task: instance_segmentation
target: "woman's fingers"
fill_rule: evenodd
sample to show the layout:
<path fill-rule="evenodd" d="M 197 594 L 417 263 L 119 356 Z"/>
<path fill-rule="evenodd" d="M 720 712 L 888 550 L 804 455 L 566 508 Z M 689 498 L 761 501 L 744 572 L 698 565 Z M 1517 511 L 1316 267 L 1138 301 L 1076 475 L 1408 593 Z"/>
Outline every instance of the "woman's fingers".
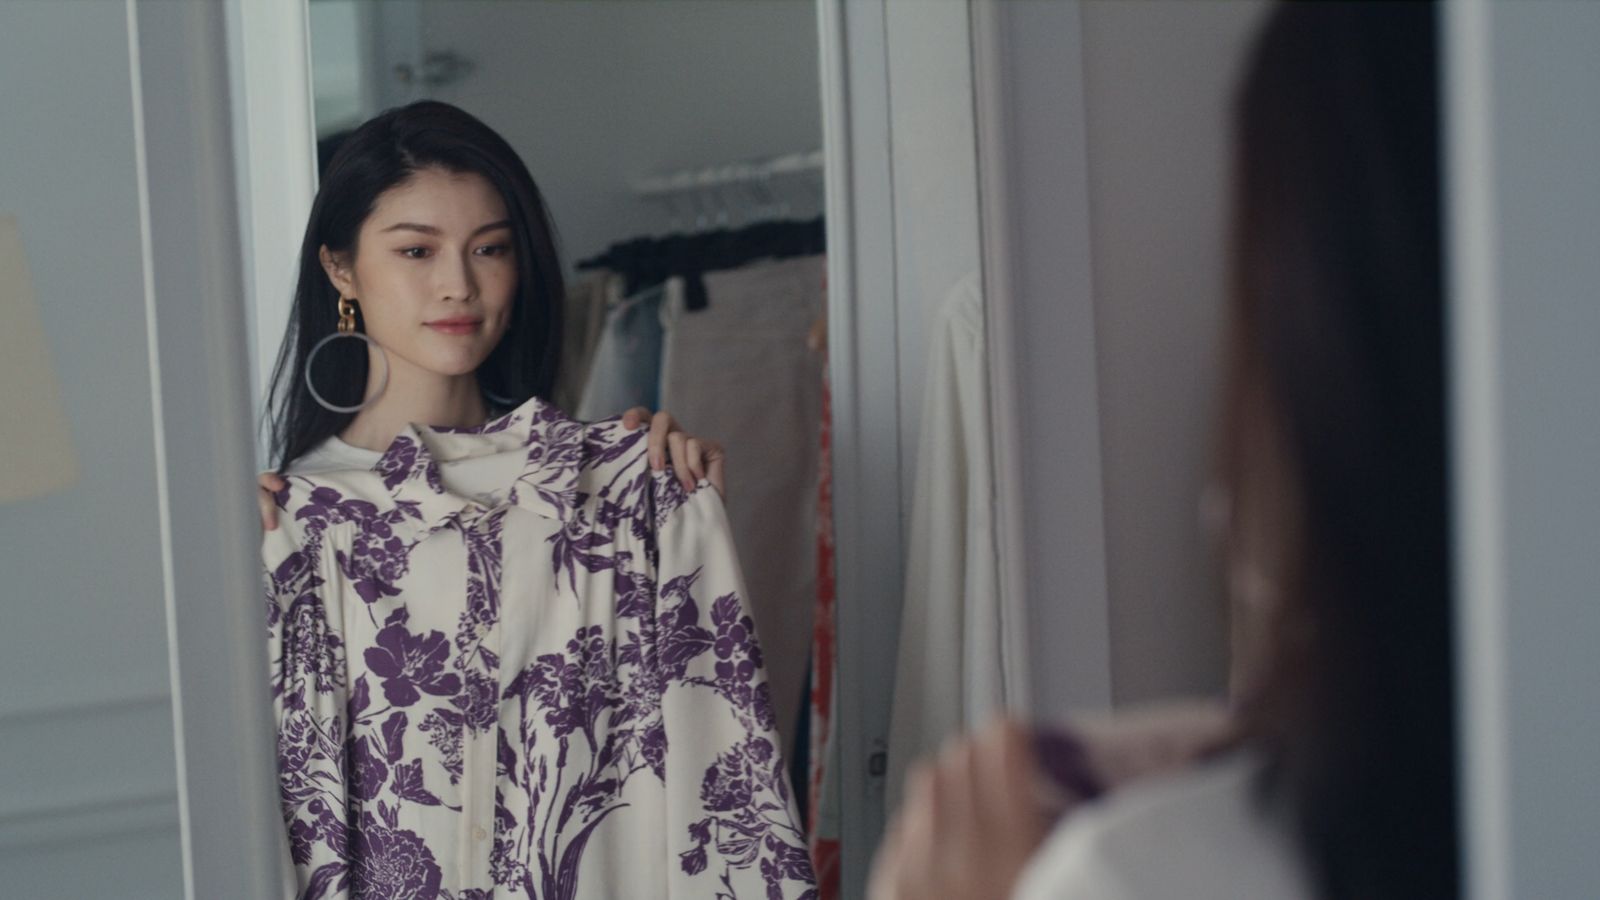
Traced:
<path fill-rule="evenodd" d="M 668 438 L 669 450 L 675 470 L 685 489 L 692 491 L 699 479 L 704 478 L 709 480 L 720 496 L 725 499 L 725 451 L 719 442 L 691 436 L 680 430 L 672 433 Z"/>
<path fill-rule="evenodd" d="M 934 757 L 916 763 L 907 777 L 904 805 L 898 812 L 873 867 L 870 900 L 905 900 L 935 896 L 944 900 L 989 900 L 1009 896 L 1024 865 L 1041 841 L 1046 825 L 1033 809 L 1031 793 L 1033 760 L 1029 731 L 1019 723 L 1007 719 L 977 734 L 951 737 Z"/>
<path fill-rule="evenodd" d="M 668 442 L 672 464 L 676 475 L 685 491 L 692 491 L 695 484 L 695 479 L 688 466 L 687 449 L 688 437 L 681 431 L 674 431 L 668 434 Z"/>
<path fill-rule="evenodd" d="M 969 850 L 965 845 L 970 839 L 978 810 L 975 781 L 980 776 L 975 744 L 970 738 L 954 739 L 940 755 L 933 787 L 933 816 L 935 824 L 935 851 L 942 856 L 947 853 L 960 854 Z"/>
<path fill-rule="evenodd" d="M 710 440 L 702 440 L 706 472 L 706 476 L 711 482 L 721 497 L 726 498 L 725 481 L 725 464 L 726 452 L 722 445 L 718 442 Z"/>
<path fill-rule="evenodd" d="M 258 502 L 261 514 L 263 530 L 269 531 L 276 529 L 277 508 L 274 495 L 283 488 L 286 482 L 282 477 L 272 472 L 263 472 L 258 477 Z"/>
<path fill-rule="evenodd" d="M 691 492 L 699 479 L 704 478 L 710 481 L 720 496 L 726 498 L 725 449 L 718 441 L 688 435 L 667 411 L 652 413 L 645 407 L 639 406 L 630 409 L 622 415 L 622 425 L 632 431 L 648 421 L 650 426 L 647 442 L 647 456 L 652 471 L 662 471 L 670 464 L 683 487 Z"/>
<path fill-rule="evenodd" d="M 623 414 L 622 421 L 623 426 L 630 431 L 635 430 L 651 420 L 651 412 L 647 407 L 637 406 L 628 410 Z"/>
<path fill-rule="evenodd" d="M 937 765 L 933 762 L 921 762 L 913 766 L 907 777 L 906 799 L 899 817 L 902 823 L 895 852 L 896 897 L 920 897 L 918 881 L 936 861 L 934 850 L 939 824 L 939 806 Z"/>
<path fill-rule="evenodd" d="M 902 900 L 901 881 L 904 849 L 903 844 L 904 825 L 906 818 L 904 809 L 891 821 L 872 863 L 867 890 L 868 900 Z"/>
<path fill-rule="evenodd" d="M 652 470 L 659 471 L 664 470 L 668 457 L 667 452 L 669 435 L 678 429 L 678 424 L 668 412 L 660 411 L 652 416 L 648 442 L 648 454 Z"/>
<path fill-rule="evenodd" d="M 658 471 L 664 467 L 667 456 L 667 439 L 669 434 L 679 426 L 676 422 L 666 411 L 653 413 L 645 406 L 636 406 L 626 411 L 620 420 L 625 428 L 632 431 L 648 423 L 651 429 L 647 437 L 647 456 L 652 469 Z"/>
<path fill-rule="evenodd" d="M 697 481 L 706 475 L 703 454 L 703 443 L 700 439 L 693 437 L 688 437 L 684 444 L 685 450 L 685 462 L 690 473 Z"/>
<path fill-rule="evenodd" d="M 1032 823 L 1041 818 L 1035 784 L 1037 764 L 1032 748 L 1030 734 L 1016 719 L 1004 718 L 993 724 L 983 737 L 979 769 L 975 774 L 981 785 L 979 793 L 987 808 L 979 817 L 980 827 L 984 827 L 986 819 L 1002 826 L 1009 822 L 1019 826 Z"/>

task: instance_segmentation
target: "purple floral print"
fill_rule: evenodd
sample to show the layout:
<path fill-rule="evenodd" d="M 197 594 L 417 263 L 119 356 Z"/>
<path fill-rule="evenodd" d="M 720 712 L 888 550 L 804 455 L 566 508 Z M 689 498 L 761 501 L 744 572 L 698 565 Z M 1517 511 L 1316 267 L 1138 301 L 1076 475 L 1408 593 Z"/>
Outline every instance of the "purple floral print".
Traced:
<path fill-rule="evenodd" d="M 277 496 L 282 526 L 264 537 L 263 552 L 281 795 L 300 897 L 591 900 L 603 897 L 815 898 L 814 884 L 776 736 L 760 647 L 719 501 L 712 490 L 685 491 L 671 474 L 649 471 L 642 437 L 612 421 L 583 426 L 537 398 L 478 429 L 405 428 L 372 470 L 292 475 Z M 480 460 L 501 459 L 517 453 L 520 470 L 489 493 L 448 489 Z"/>
<path fill-rule="evenodd" d="M 370 813 L 363 816 L 362 827 L 356 830 L 352 844 L 353 864 L 350 871 L 354 895 L 395 900 L 431 900 L 439 896 L 441 872 L 432 852 L 418 835 L 375 820 Z"/>
<path fill-rule="evenodd" d="M 382 679 L 384 695 L 392 705 L 400 707 L 413 705 L 420 699 L 420 692 L 441 696 L 453 696 L 460 688 L 461 680 L 456 674 L 443 672 L 450 649 L 445 635 L 437 630 L 425 635 L 413 635 L 405 629 L 406 611 L 403 607 L 390 617 L 385 627 L 379 631 L 375 641 L 376 646 L 366 649 L 363 655 L 368 670 Z"/>

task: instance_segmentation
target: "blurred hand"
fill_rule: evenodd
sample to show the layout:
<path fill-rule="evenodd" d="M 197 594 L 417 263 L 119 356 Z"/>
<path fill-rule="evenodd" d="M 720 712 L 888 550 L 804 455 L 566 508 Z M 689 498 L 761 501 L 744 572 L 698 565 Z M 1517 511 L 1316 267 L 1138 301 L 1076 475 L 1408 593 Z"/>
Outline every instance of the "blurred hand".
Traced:
<path fill-rule="evenodd" d="M 949 741 L 936 759 L 919 763 L 909 774 L 905 804 L 892 821 L 874 862 L 868 889 L 869 900 L 1002 900 L 1009 896 L 1023 868 L 1051 829 L 1037 793 L 1037 767 L 1029 731 L 1016 721 L 1001 718 L 982 731 Z"/>
<path fill-rule="evenodd" d="M 670 414 L 664 411 L 652 413 L 646 407 L 635 407 L 624 414 L 623 426 L 631 431 L 649 422 L 648 452 L 651 468 L 657 471 L 664 469 L 669 457 L 676 474 L 686 490 L 691 490 L 699 478 L 706 477 L 725 499 L 724 449 L 718 442 L 688 435 Z M 258 498 L 264 531 L 276 529 L 277 509 L 273 495 L 284 487 L 286 480 L 272 472 L 262 472 L 258 478 Z"/>
<path fill-rule="evenodd" d="M 1134 781 L 1188 767 L 1200 759 L 1238 743 L 1240 726 L 1226 705 L 1214 699 L 1167 700 L 1145 703 L 1110 714 L 1074 716 L 1069 727 L 1085 750 L 1088 763 L 1101 784 L 1112 790 Z"/>
<path fill-rule="evenodd" d="M 634 430 L 649 421 L 648 452 L 650 464 L 653 470 L 660 471 L 666 466 L 668 456 L 679 480 L 686 490 L 692 490 L 699 478 L 706 477 L 725 500 L 724 447 L 717 441 L 688 435 L 667 411 L 653 413 L 641 405 L 626 411 L 622 421 L 625 428 Z"/>

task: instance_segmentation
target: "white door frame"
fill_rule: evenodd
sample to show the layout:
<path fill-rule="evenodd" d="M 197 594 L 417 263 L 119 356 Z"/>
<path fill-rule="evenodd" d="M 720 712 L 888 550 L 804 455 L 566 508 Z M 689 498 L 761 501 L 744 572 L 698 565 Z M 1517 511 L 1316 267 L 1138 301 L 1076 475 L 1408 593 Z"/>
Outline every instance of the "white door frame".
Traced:
<path fill-rule="evenodd" d="M 1445 5 L 1441 41 L 1441 98 L 1444 115 L 1450 315 L 1460 770 L 1466 895 L 1476 900 L 1591 895 L 1600 881 L 1600 779 L 1595 773 L 1595 750 L 1600 747 L 1600 708 L 1593 696 L 1600 679 L 1600 602 L 1600 391 L 1600 257 L 1594 246 L 1600 228 L 1600 52 L 1600 5 L 1587 2 L 1516 3 L 1453 0 Z"/>
<path fill-rule="evenodd" d="M 275 775 L 276 746 L 269 701 L 258 515 L 252 458 L 250 373 L 239 361 L 247 352 L 246 308 L 237 298 L 244 282 L 242 216 L 234 197 L 236 163 L 227 89 L 229 63 L 224 9 L 215 4 L 125 0 L 129 26 L 132 92 L 145 272 L 143 290 L 150 358 L 158 508 L 150 515 L 161 536 L 185 897 L 266 900 L 283 896 L 279 863 L 288 856 Z"/>
<path fill-rule="evenodd" d="M 279 346 L 288 324 L 296 282 L 299 251 L 315 190 L 317 171 L 308 7 L 306 0 L 227 0 L 225 7 L 230 90 L 233 114 L 233 145 L 237 148 L 236 189 L 240 210 L 245 273 L 246 308 L 254 312 L 248 319 L 253 423 L 259 423 L 265 411 L 265 393 Z M 258 435 L 257 470 L 268 469 L 268 452 L 264 435 Z"/>
<path fill-rule="evenodd" d="M 902 583 L 901 494 L 898 367 L 896 347 L 896 293 L 885 10 L 882 1 L 819 0 L 818 11 L 828 257 L 829 359 L 831 390 L 838 690 L 834 699 L 833 726 L 838 729 L 838 805 L 840 825 L 842 897 L 864 897 L 867 868 L 884 827 L 883 784 L 894 660 L 893 653 Z"/>

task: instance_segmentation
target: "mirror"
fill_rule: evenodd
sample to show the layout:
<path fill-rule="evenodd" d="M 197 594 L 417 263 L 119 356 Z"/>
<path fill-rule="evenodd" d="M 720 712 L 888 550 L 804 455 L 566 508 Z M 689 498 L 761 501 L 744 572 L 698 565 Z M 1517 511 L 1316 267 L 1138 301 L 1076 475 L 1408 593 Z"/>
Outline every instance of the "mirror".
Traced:
<path fill-rule="evenodd" d="M 420 422 L 370 438 L 359 412 L 288 465 L 280 506 L 288 536 L 266 554 L 280 608 L 273 639 L 279 732 L 296 736 L 279 767 L 292 806 L 290 842 L 302 885 L 346 874 L 329 809 L 349 828 L 418 843 L 415 876 L 464 897 L 497 888 L 564 897 L 605 890 L 644 897 L 669 882 L 688 892 L 758 889 L 796 896 L 813 886 L 814 811 L 823 790 L 825 710 L 813 664 L 817 622 L 831 622 L 830 551 L 825 542 L 827 267 L 817 11 L 813 2 L 397 3 L 312 0 L 309 7 L 320 204 L 356 203 L 359 167 L 383 165 L 360 126 L 383 112 L 430 100 L 450 105 L 424 126 L 468 146 L 487 146 L 460 117 L 473 117 L 502 137 L 531 175 L 553 228 L 563 295 L 552 299 L 511 287 L 505 273 L 554 280 L 494 259 L 524 252 L 514 227 L 466 243 L 402 225 L 403 239 L 361 235 L 348 285 L 369 340 L 325 349 L 382 361 L 389 381 L 324 406 L 342 409 L 411 389 L 408 372 L 445 343 L 407 343 L 385 324 L 411 291 L 430 316 L 479 310 L 493 323 L 496 285 L 518 305 L 503 342 L 520 338 L 515 322 L 553 299 L 561 317 L 560 364 L 546 396 L 509 396 L 498 376 L 477 375 L 493 414 L 471 440 Z M 420 501 L 421 520 L 376 525 L 399 542 L 371 579 L 340 572 L 366 604 L 305 606 L 299 564 L 335 554 L 362 560 L 371 520 L 356 520 L 347 547 L 337 531 L 346 501 L 392 502 Z M 688 433 L 726 452 L 725 503 L 713 503 L 646 469 L 643 435 L 606 422 L 637 406 L 669 411 Z M 401 221 L 444 227 L 461 196 L 471 213 L 543 227 L 538 208 L 499 188 L 490 169 L 445 161 L 485 188 L 475 196 L 459 177 L 395 207 L 385 206 L 422 176 L 385 188 L 367 221 L 384 230 Z M 329 795 L 321 781 L 339 746 L 306 738 L 337 726 L 342 708 L 358 775 L 349 795 Z M 311 633 L 339 642 L 346 684 L 293 662 Z M 438 490 L 393 469 L 403 450 L 437 462 Z M 317 356 L 305 376 L 332 398 L 341 369 Z M 660 862 L 617 865 L 619 851 L 660 846 Z M 293 318 L 304 328 L 311 293 L 302 281 Z M 431 850 L 462 833 L 461 859 Z M 349 864 L 351 879 L 390 877 Z M 407 152 L 435 152 L 424 133 Z"/>

